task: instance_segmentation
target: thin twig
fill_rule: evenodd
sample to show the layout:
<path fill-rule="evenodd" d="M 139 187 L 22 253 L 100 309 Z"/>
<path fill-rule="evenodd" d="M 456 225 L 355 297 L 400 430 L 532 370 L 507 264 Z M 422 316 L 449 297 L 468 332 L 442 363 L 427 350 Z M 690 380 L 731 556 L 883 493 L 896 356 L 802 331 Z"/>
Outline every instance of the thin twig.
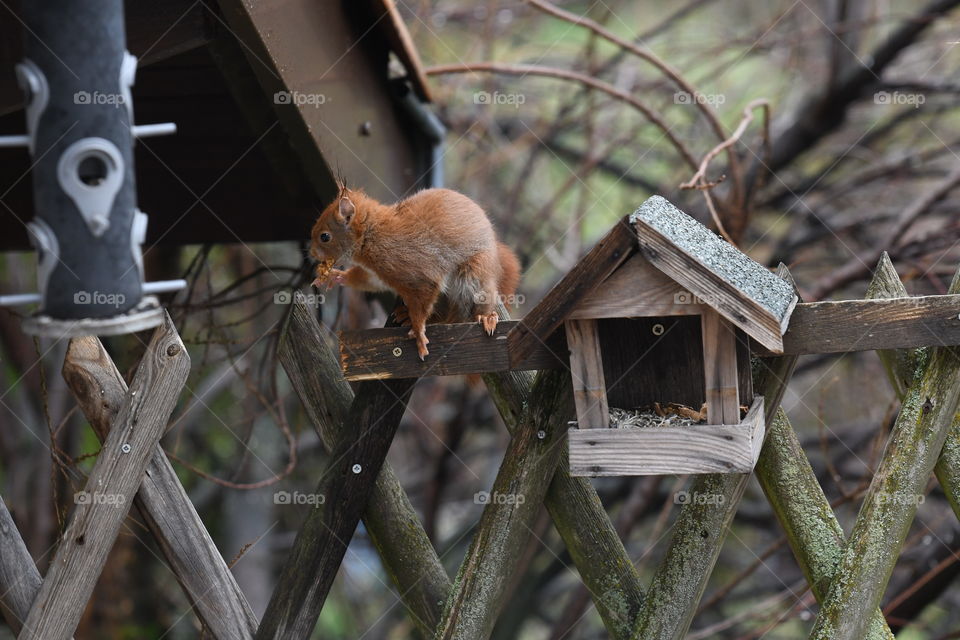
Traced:
<path fill-rule="evenodd" d="M 697 161 L 689 150 L 675 135 L 665 121 L 649 107 L 629 94 L 607 83 L 578 72 L 557 68 L 526 64 L 510 64 L 491 62 L 478 62 L 474 63 L 437 65 L 424 69 L 427 75 L 437 75 L 481 72 L 520 76 L 540 76 L 577 82 L 607 94 L 630 105 L 640 112 L 653 124 L 659 128 L 689 166 L 696 169 Z"/>

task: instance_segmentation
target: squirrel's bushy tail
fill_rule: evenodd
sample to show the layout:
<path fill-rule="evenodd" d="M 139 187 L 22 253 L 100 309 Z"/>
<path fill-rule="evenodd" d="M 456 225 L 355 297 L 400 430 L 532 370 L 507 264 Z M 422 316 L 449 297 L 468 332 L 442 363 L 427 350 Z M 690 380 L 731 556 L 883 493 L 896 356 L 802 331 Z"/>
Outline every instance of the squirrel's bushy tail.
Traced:
<path fill-rule="evenodd" d="M 521 271 L 521 267 L 518 259 L 514 253 L 508 246 L 501 242 L 497 242 L 498 256 L 501 269 L 501 275 L 498 285 L 498 293 L 502 296 L 511 296 L 515 293 L 519 283 Z"/>

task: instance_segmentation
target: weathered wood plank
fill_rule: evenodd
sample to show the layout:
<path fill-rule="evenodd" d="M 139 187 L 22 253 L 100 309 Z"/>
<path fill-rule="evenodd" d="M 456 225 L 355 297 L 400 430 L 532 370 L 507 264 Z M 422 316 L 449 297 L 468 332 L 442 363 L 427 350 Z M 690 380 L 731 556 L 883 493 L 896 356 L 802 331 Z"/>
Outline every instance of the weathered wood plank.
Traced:
<path fill-rule="evenodd" d="M 898 398 L 902 400 L 906 394 L 915 376 L 920 354 L 918 350 L 908 349 L 891 349 L 887 350 L 878 350 L 877 353 L 883 363 L 889 379 Z M 883 252 L 867 289 L 866 299 L 889 299 L 909 297 L 905 287 L 901 281 L 891 261 L 887 252 Z"/>
<path fill-rule="evenodd" d="M 763 399 L 759 395 L 741 424 L 725 425 L 698 425 L 686 427 L 668 427 L 568 430 L 570 475 L 588 477 L 722 473 L 749 473 L 753 470 L 763 437 Z"/>
<path fill-rule="evenodd" d="M 576 268 L 567 273 L 522 320 L 511 329 L 508 337 L 511 368 L 517 368 L 537 350 L 538 345 L 545 342 L 563 322 L 581 299 L 598 286 L 624 261 L 636 251 L 636 232 L 626 217 L 621 220 L 581 259 Z"/>
<path fill-rule="evenodd" d="M 797 304 L 791 318 L 790 328 L 783 337 L 783 355 L 795 355 L 960 345 L 960 294 L 896 299 L 849 300 Z M 424 364 L 420 362 L 404 329 L 387 330 L 383 329 L 343 332 L 342 362 L 348 379 L 363 379 L 496 372 L 511 370 L 541 370 L 566 366 L 566 347 L 560 332 L 556 332 L 543 343 L 537 343 L 522 361 L 511 360 L 509 341 L 502 339 L 504 332 L 512 333 L 519 323 L 502 322 L 493 338 L 488 337 L 477 325 L 428 325 L 427 331 L 431 341 L 431 355 Z M 756 355 L 768 357 L 775 355 L 757 341 L 751 341 L 751 348 Z M 393 356 L 393 347 L 401 348 L 401 356 Z"/>
<path fill-rule="evenodd" d="M 475 535 L 456 579 L 441 622 L 434 637 L 438 640 L 489 638 L 503 605 L 512 574 L 522 555 L 563 450 L 562 441 L 567 421 L 574 414 L 570 381 L 560 372 L 543 372 L 537 378 L 531 391 L 527 411 L 512 435 Z"/>
<path fill-rule="evenodd" d="M 384 567 L 396 586 L 399 596 L 425 637 L 431 636 L 441 618 L 443 604 L 450 593 L 451 582 L 414 509 L 389 463 L 385 462 L 376 478 L 371 496 L 362 516 L 367 531 L 379 554 Z M 326 449 L 331 452 L 352 426 L 348 421 L 354 394 L 341 372 L 338 359 L 317 319 L 313 310 L 306 305 L 302 294 L 296 293 L 280 335 L 278 354 L 282 365 Z"/>
<path fill-rule="evenodd" d="M 920 297 L 833 301 L 798 304 L 791 318 L 789 330 L 783 337 L 785 354 L 833 353 L 887 349 L 917 348 L 925 346 L 960 345 L 960 295 L 938 295 Z"/>
<path fill-rule="evenodd" d="M 633 640 L 681 640 L 688 630 L 750 476 L 746 474 L 704 474 L 695 476 L 688 493 L 697 497 L 681 507 L 669 547 L 654 577 L 635 626 Z M 797 356 L 782 356 L 763 361 L 755 376 L 755 391 L 765 399 L 765 430 L 769 430 L 797 361 Z M 778 270 L 778 276 L 793 284 L 789 272 L 782 264 Z"/>
<path fill-rule="evenodd" d="M 627 260 L 603 282 L 602 286 L 590 292 L 580 301 L 569 315 L 567 319 L 600 318 L 616 318 L 685 315 L 701 314 L 705 307 L 687 291 L 661 271 L 654 267 L 639 252 Z"/>
<path fill-rule="evenodd" d="M 427 335 L 430 341 L 430 354 L 424 362 L 419 359 L 413 340 L 407 336 L 408 329 L 400 327 L 340 332 L 341 363 L 346 377 L 350 381 L 402 377 L 415 377 L 515 370 L 533 370 L 567 368 L 568 353 L 563 331 L 557 331 L 543 343 L 538 343 L 528 358 L 511 365 L 507 336 L 518 323 L 514 321 L 500 321 L 493 336 L 488 336 L 477 323 L 427 325 Z"/>
<path fill-rule="evenodd" d="M 701 316 L 702 338 L 704 357 L 705 393 L 707 402 L 708 422 L 712 424 L 736 424 L 740 423 L 736 331 L 733 325 L 716 312 L 711 310 L 706 312 Z"/>
<path fill-rule="evenodd" d="M 256 617 L 180 482 L 160 444 L 154 447 L 134 503 L 154 537 L 202 623 L 217 638 L 252 639 L 258 624 Z M 62 374 L 87 419 L 101 442 L 106 439 L 127 393 L 127 385 L 100 341 L 91 335 L 70 340 Z"/>
<path fill-rule="evenodd" d="M 905 397 L 882 458 L 865 497 L 839 566 L 810 637 L 817 640 L 855 640 L 862 638 L 870 615 L 879 604 L 930 476 L 940 456 L 960 403 L 960 348 L 940 347 L 932 350 L 922 372 Z M 960 292 L 960 270 L 949 287 L 951 295 Z"/>
<path fill-rule="evenodd" d="M 19 634 L 23 623 L 40 588 L 42 580 L 38 570 L 2 498 L 0 498 L 0 611 L 13 633 Z"/>
<path fill-rule="evenodd" d="M 603 366 L 597 330 L 596 320 L 567 320 L 564 325 L 570 356 L 570 368 L 576 412 L 580 428 L 585 429 L 610 427 L 609 412 Z"/>
<path fill-rule="evenodd" d="M 416 379 L 363 381 L 359 384 L 345 424 L 349 425 L 330 453 L 330 461 L 315 489 L 316 494 L 324 496 L 324 502 L 311 510 L 294 541 L 256 635 L 257 640 L 302 640 L 312 633 L 329 590 L 336 576 L 350 540 L 367 505 L 415 383 Z"/>
<path fill-rule="evenodd" d="M 164 323 L 155 332 L 114 423 L 85 486 L 85 498 L 76 507 L 19 637 L 25 640 L 56 640 L 69 638 L 75 629 L 129 508 L 189 373 L 190 359 L 170 318 L 166 314 Z"/>
<path fill-rule="evenodd" d="M 785 533 L 794 555 L 817 601 L 822 602 L 835 575 L 846 542 L 845 535 L 808 460 L 805 452 L 785 413 L 779 409 L 770 428 L 755 470 L 756 477 Z M 864 640 L 892 640 L 893 636 L 881 612 L 878 608 L 871 614 Z"/>

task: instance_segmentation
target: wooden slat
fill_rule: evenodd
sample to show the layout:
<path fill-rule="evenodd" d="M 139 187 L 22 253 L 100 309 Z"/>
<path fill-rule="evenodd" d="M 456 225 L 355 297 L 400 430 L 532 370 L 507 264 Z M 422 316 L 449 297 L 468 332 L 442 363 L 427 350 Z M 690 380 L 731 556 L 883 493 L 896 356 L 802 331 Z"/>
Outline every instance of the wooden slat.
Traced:
<path fill-rule="evenodd" d="M 852 300 L 797 304 L 792 316 L 790 329 L 784 336 L 784 355 L 793 355 L 912 348 L 947 345 L 960 345 L 960 295 L 945 295 L 897 299 Z M 552 335 L 547 345 L 537 342 L 525 359 L 516 364 L 511 364 L 508 341 L 495 339 L 518 324 L 505 322 L 498 325 L 498 332 L 492 340 L 475 325 L 429 325 L 427 331 L 431 341 L 431 354 L 425 363 L 418 363 L 405 330 L 377 329 L 342 333 L 345 342 L 343 362 L 348 379 L 404 377 L 555 368 L 565 366 L 566 345 L 557 334 Z M 755 341 L 750 341 L 754 355 L 767 356 L 776 355 Z M 400 358 L 392 356 L 392 346 L 400 346 L 403 352 Z M 442 356 L 431 362 L 435 353 Z"/>
<path fill-rule="evenodd" d="M 704 313 L 701 319 L 706 399 L 709 422 L 713 424 L 738 424 L 740 419 L 739 410 L 738 370 L 735 327 L 713 310 Z"/>
<path fill-rule="evenodd" d="M 25 640 L 66 640 L 74 632 L 122 523 L 131 505 L 151 457 L 164 431 L 189 372 L 190 358 L 170 318 L 166 315 L 164 324 L 156 330 L 87 482 L 84 490 L 89 500 L 77 505 L 19 637 Z"/>
<path fill-rule="evenodd" d="M 369 380 L 358 384 L 345 424 L 349 425 L 330 452 L 329 463 L 315 489 L 316 494 L 324 496 L 324 502 L 310 511 L 296 538 L 284 565 L 255 637 L 259 640 L 306 638 L 312 634 L 327 596 L 340 567 L 348 545 L 367 506 L 416 380 Z M 395 328 L 396 324 L 391 315 L 387 323 Z"/>
<path fill-rule="evenodd" d="M 705 307 L 678 284 L 652 265 L 639 252 L 626 261 L 596 289 L 587 294 L 576 306 L 568 319 L 596 318 L 617 318 L 684 315 L 694 315 L 702 313 Z"/>
<path fill-rule="evenodd" d="M 40 588 L 42 580 L 38 570 L 2 498 L 0 498 L 0 608 L 7 623 L 14 634 L 19 634 L 23 623 Z"/>
<path fill-rule="evenodd" d="M 686 427 L 660 427 L 580 430 L 571 428 L 568 432 L 571 475 L 592 477 L 676 474 L 731 473 L 751 473 L 763 440 L 763 400 L 758 396 L 742 423 L 731 425 L 698 425 Z"/>
<path fill-rule="evenodd" d="M 253 637 L 258 624 L 256 617 L 180 482 L 160 444 L 154 446 L 142 483 L 133 501 L 204 626 L 217 638 L 245 639 Z M 99 439 L 105 441 L 127 393 L 127 385 L 100 341 L 97 337 L 88 336 L 71 339 L 63 367 L 63 376 Z"/>
<path fill-rule="evenodd" d="M 385 462 L 378 475 L 363 517 L 364 525 L 387 573 L 395 583 L 398 594 L 424 637 L 430 637 L 441 619 L 443 604 L 450 592 L 451 582 L 416 512 L 389 462 Z M 349 420 L 350 407 L 355 397 L 353 391 L 342 375 L 337 355 L 327 340 L 329 331 L 322 329 L 317 320 L 315 309 L 307 305 L 303 295 L 298 292 L 293 295 L 290 312 L 281 330 L 277 350 L 281 364 L 327 451 L 332 451 L 354 426 Z"/>
<path fill-rule="evenodd" d="M 641 254 L 655 266 L 681 285 L 695 292 L 710 291 L 710 298 L 706 303 L 731 322 L 745 331 L 772 352 L 777 353 L 782 352 L 783 344 L 780 320 L 730 283 L 703 266 L 701 262 L 678 247 L 657 230 L 642 220 L 637 220 L 637 235 Z"/>
<path fill-rule="evenodd" d="M 609 413 L 603 367 L 596 320 L 567 320 L 564 325 L 570 356 L 570 366 L 574 398 L 579 428 L 609 428 Z"/>
<path fill-rule="evenodd" d="M 543 344 L 539 343 L 526 359 L 512 366 L 507 347 L 507 335 L 517 323 L 513 321 L 500 321 L 493 336 L 488 336 L 477 323 L 428 325 L 426 330 L 430 343 L 430 355 L 423 362 L 418 358 L 414 341 L 408 337 L 406 328 L 389 328 L 340 332 L 341 363 L 347 380 L 356 380 L 465 374 L 466 373 L 567 368 L 567 348 L 563 331 L 557 331 Z"/>
<path fill-rule="evenodd" d="M 941 295 L 906 298 L 832 301 L 798 304 L 791 319 L 789 331 L 784 335 L 784 352 L 792 354 L 827 353 L 909 348 L 960 344 L 960 295 Z"/>
<path fill-rule="evenodd" d="M 609 233 L 555 285 L 527 316 L 511 329 L 509 336 L 511 365 L 515 368 L 517 364 L 526 361 L 537 349 L 538 345 L 546 341 L 570 314 L 581 299 L 596 288 L 625 260 L 636 250 L 636 233 L 626 217 L 616 223 Z"/>

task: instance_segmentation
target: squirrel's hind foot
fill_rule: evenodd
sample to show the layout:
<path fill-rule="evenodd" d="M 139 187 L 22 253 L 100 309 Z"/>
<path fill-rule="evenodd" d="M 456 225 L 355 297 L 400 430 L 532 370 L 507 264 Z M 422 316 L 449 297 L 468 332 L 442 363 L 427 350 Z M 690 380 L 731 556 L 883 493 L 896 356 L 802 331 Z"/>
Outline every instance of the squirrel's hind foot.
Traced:
<path fill-rule="evenodd" d="M 482 325 L 486 333 L 490 336 L 494 334 L 499 318 L 497 313 L 493 312 L 493 313 L 478 315 L 477 318 L 478 323 Z"/>

